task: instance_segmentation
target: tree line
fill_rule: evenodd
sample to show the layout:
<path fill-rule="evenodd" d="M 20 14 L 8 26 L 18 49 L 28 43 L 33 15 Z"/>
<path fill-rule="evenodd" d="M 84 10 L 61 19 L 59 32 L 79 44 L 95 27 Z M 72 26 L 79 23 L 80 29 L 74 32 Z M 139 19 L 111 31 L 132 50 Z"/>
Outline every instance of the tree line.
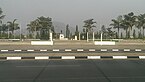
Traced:
<path fill-rule="evenodd" d="M 112 19 L 110 24 L 109 27 L 105 27 L 105 25 L 102 25 L 101 29 L 95 32 L 94 37 L 97 39 L 99 39 L 102 32 L 104 40 L 105 39 L 123 39 L 121 38 L 128 39 L 135 38 L 144 39 L 145 20 L 145 14 L 141 14 L 137 16 L 132 12 L 127 14 L 118 16 L 116 19 Z M 52 18 L 48 17 L 40 16 L 42 17 L 37 17 L 36 19 L 32 21 L 28 24 L 27 25 L 27 30 L 28 32 L 25 38 L 23 34 L 21 38 L 36 39 L 41 39 L 48 40 L 49 38 L 49 33 L 52 32 L 53 34 L 53 38 L 58 39 L 60 33 L 56 33 L 52 22 Z M 92 19 L 90 19 L 83 21 L 84 23 L 83 29 L 80 33 L 78 25 L 76 25 L 76 30 L 73 34 L 70 29 L 69 24 L 66 25 L 66 30 L 65 28 L 66 33 L 64 34 L 66 35 L 65 37 L 69 39 L 74 38 L 74 36 L 76 36 L 81 39 L 85 40 L 87 37 L 87 33 L 89 34 L 89 38 L 92 38 L 92 34 L 94 31 L 93 27 L 94 28 L 96 28 L 96 26 L 97 22 Z M 5 25 L 2 21 L 3 18 L 4 20 L 5 15 L 2 14 L 2 10 L 0 7 L 0 38 L 8 38 L 8 39 L 12 38 L 14 39 L 19 37 L 16 34 L 15 36 L 15 31 L 20 30 L 20 27 L 18 23 L 17 24 L 17 19 L 12 20 L 14 21 L 8 21 Z M 133 28 L 135 28 L 139 29 L 138 36 L 136 35 L 138 30 L 133 30 L 133 34 L 131 34 L 131 32 Z M 117 30 L 114 30 L 115 29 Z M 121 30 L 123 31 L 120 31 Z"/>

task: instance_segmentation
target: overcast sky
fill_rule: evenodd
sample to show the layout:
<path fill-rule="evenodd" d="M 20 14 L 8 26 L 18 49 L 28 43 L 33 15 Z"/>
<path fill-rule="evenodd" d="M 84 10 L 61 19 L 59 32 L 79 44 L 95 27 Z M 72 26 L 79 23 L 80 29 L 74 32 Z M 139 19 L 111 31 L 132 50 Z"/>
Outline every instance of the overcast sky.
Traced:
<path fill-rule="evenodd" d="M 87 19 L 94 18 L 97 23 L 97 27 L 101 28 L 99 27 L 103 25 L 104 25 L 108 26 L 111 22 L 111 19 L 115 18 L 119 15 L 123 15 L 129 13 L 129 12 L 133 12 L 137 15 L 140 14 L 145 13 L 145 0 L 0 0 L 0 7 L 2 8 L 3 12 L 6 16 L 4 20 L 5 21 L 10 21 L 16 18 L 23 28 L 26 28 L 26 24 L 40 16 L 44 16 L 48 17 L 48 16 L 52 18 L 54 22 L 55 21 L 58 21 L 66 24 L 70 24 L 70 25 L 75 27 L 75 25 L 83 26 L 83 21 Z"/>

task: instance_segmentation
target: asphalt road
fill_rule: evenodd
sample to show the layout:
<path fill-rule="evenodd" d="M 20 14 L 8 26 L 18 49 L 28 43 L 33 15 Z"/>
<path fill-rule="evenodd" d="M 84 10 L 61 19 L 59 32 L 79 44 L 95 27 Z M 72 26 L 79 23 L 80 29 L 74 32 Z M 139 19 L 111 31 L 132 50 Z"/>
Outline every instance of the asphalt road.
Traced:
<path fill-rule="evenodd" d="M 20 61 L 0 61 L 0 82 L 145 82 L 145 60 L 48 60 L 24 60 Z"/>

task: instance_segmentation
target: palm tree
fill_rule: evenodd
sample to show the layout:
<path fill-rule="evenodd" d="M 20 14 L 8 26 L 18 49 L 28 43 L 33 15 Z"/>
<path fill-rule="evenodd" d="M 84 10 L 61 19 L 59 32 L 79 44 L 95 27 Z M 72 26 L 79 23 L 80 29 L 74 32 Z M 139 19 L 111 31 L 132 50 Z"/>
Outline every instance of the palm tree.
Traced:
<path fill-rule="evenodd" d="M 124 15 L 124 18 L 123 23 L 126 28 L 127 26 L 128 34 L 129 39 L 130 37 L 130 33 L 132 29 L 136 22 L 136 18 L 138 17 L 134 16 L 134 13 L 132 12 L 126 15 Z"/>
<path fill-rule="evenodd" d="M 0 36 L 2 32 L 2 19 L 6 16 L 1 14 L 3 13 L 3 12 L 1 8 L 0 9 L 0 33 L 1 31 Z"/>
<path fill-rule="evenodd" d="M 54 34 L 54 28 L 52 23 L 52 19 L 48 17 L 46 17 L 40 16 L 42 17 L 38 17 L 38 19 L 37 19 L 39 23 L 40 27 L 41 39 L 50 39 L 48 37 L 50 32 L 53 32 Z"/>
<path fill-rule="evenodd" d="M 93 27 L 96 27 L 94 24 L 97 22 L 93 21 L 95 19 L 89 19 L 84 21 L 85 25 L 84 26 L 82 26 L 86 28 L 86 32 L 91 32 Z"/>
<path fill-rule="evenodd" d="M 1 8 L 0 9 L 0 24 L 2 24 L 2 19 L 6 16 L 1 14 L 3 13 L 3 12 Z"/>
<path fill-rule="evenodd" d="M 52 24 L 52 19 L 48 17 L 47 18 L 42 16 L 37 18 L 36 20 L 30 22 L 30 24 L 27 25 L 29 27 L 27 29 L 33 33 L 34 33 L 35 30 L 35 36 L 36 36 L 36 32 L 39 31 L 40 34 L 41 34 L 41 37 L 42 39 L 48 39 L 48 35 L 51 30 L 51 32 L 54 32 L 54 28 Z M 36 38 L 36 37 L 35 38 Z M 43 37 L 43 38 L 42 37 Z"/>
<path fill-rule="evenodd" d="M 1 34 L 2 38 L 3 36 L 3 35 L 5 35 L 5 31 L 6 32 L 8 28 L 6 24 L 2 24 L 2 26 L 0 26 Z M 3 37 L 7 37 L 5 36 Z"/>
<path fill-rule="evenodd" d="M 137 17 L 136 25 L 139 30 L 140 28 L 140 34 L 141 32 L 141 27 L 143 30 L 143 37 L 144 39 L 144 35 L 145 23 L 145 14 L 141 14 L 138 16 Z"/>
<path fill-rule="evenodd" d="M 121 27 L 122 21 L 123 20 L 121 15 L 119 16 L 118 16 L 116 20 L 114 19 L 112 19 L 112 22 L 114 22 L 110 24 L 110 26 L 114 26 L 112 27 L 118 30 L 118 39 L 119 37 L 119 31 Z"/>
<path fill-rule="evenodd" d="M 14 36 L 14 40 L 15 38 L 15 30 L 20 29 L 19 24 L 17 23 L 15 23 L 17 19 L 14 19 L 11 23 L 11 21 L 6 22 L 10 25 L 8 25 L 8 30 L 11 31 Z"/>
<path fill-rule="evenodd" d="M 35 21 L 31 21 L 30 24 L 27 24 L 28 28 L 26 29 L 30 31 L 29 32 L 31 31 L 33 34 L 35 31 L 35 40 L 37 36 L 37 32 L 39 28 L 39 25 L 37 20 L 33 20 Z"/>

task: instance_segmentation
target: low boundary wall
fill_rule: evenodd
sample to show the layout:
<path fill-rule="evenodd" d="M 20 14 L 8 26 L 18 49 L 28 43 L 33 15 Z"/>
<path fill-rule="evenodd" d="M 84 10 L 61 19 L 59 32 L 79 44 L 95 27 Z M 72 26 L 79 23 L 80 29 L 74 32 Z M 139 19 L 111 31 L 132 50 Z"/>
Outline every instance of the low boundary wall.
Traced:
<path fill-rule="evenodd" d="M 31 41 L 31 45 L 53 45 L 53 41 Z"/>
<path fill-rule="evenodd" d="M 103 42 L 99 41 L 95 41 L 94 44 L 97 45 L 115 45 L 115 42 L 109 41 L 101 41 Z"/>

